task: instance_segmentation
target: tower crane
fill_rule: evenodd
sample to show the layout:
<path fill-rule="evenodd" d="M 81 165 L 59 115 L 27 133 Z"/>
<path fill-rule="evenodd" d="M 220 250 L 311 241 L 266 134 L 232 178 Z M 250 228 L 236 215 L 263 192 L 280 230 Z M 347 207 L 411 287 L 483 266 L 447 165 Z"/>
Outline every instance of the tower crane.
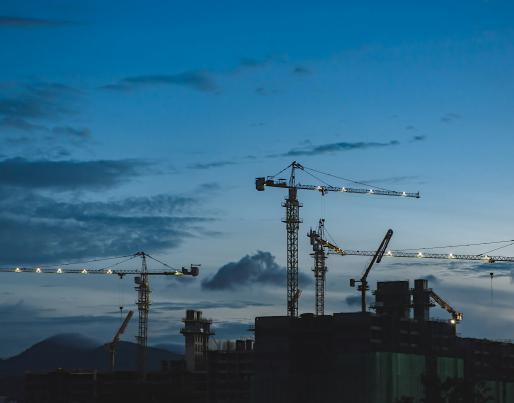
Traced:
<path fill-rule="evenodd" d="M 325 282 L 327 269 L 326 263 L 326 257 L 327 257 L 324 246 L 317 242 L 313 242 L 313 238 L 311 236 L 311 244 L 313 247 L 313 253 L 310 255 L 314 257 L 314 266 L 313 270 L 315 278 L 315 315 L 320 316 L 324 315 Z M 324 238 L 324 219 L 320 219 L 318 224 L 317 233 L 320 237 Z M 315 232 L 311 228 L 310 233 Z"/>
<path fill-rule="evenodd" d="M 514 262 L 514 257 L 506 256 L 490 256 L 486 254 L 455 254 L 451 253 L 447 254 L 398 251 L 390 250 L 385 252 L 389 240 L 387 240 L 389 231 L 393 232 L 389 230 L 381 245 L 377 251 L 361 250 L 344 250 L 335 244 L 326 240 L 315 231 L 311 231 L 307 234 L 312 244 L 318 244 L 325 248 L 329 249 L 332 253 L 342 256 L 368 256 L 375 257 L 381 251 L 380 256 L 385 257 L 426 259 L 436 259 L 465 261 L 478 261 L 486 263 L 507 262 Z M 463 319 L 463 314 L 456 310 L 431 289 L 430 294 L 430 298 L 452 315 L 451 323 L 455 324 L 459 322 Z M 350 285 L 355 286 L 355 280 L 351 280 Z M 363 283 L 361 278 L 361 288 Z M 365 272 L 364 279 L 367 275 Z M 365 271 L 369 274 L 369 270 Z M 362 304 L 363 308 L 366 305 Z"/>
<path fill-rule="evenodd" d="M 323 196 L 329 192 L 338 192 L 371 195 L 391 196 L 415 198 L 420 198 L 419 192 L 415 193 L 393 191 L 376 187 L 367 188 L 369 189 L 332 186 L 319 179 L 313 172 L 330 176 L 345 180 L 347 179 L 342 178 L 306 167 L 295 161 L 274 176 L 262 177 L 255 178 L 256 191 L 264 191 L 266 187 L 284 188 L 288 190 L 288 196 L 282 205 L 286 211 L 286 215 L 283 221 L 286 225 L 287 239 L 287 314 L 291 317 L 298 317 L 298 276 L 298 235 L 299 225 L 301 222 L 299 209 L 303 206 L 299 203 L 297 196 L 298 190 L 312 190 L 319 191 Z M 319 185 L 305 185 L 296 182 L 296 173 L 299 169 L 323 183 Z M 290 167 L 290 175 L 288 180 L 275 178 Z M 350 181 L 356 183 L 360 182 Z"/>
<path fill-rule="evenodd" d="M 113 371 L 115 366 L 115 354 L 118 342 L 121 336 L 125 331 L 133 315 L 133 311 L 130 310 L 110 343 L 107 343 L 105 346 L 109 354 L 109 362 L 110 370 Z"/>
<path fill-rule="evenodd" d="M 138 319 L 138 332 L 136 339 L 138 346 L 138 351 L 137 368 L 143 378 L 145 376 L 148 335 L 148 315 L 150 307 L 150 295 L 149 276 L 184 276 L 184 275 L 196 277 L 199 273 L 199 265 L 191 265 L 189 269 L 184 267 L 180 270 L 176 270 L 171 266 L 155 258 L 144 252 L 137 252 L 122 262 L 115 264 L 103 269 L 90 269 L 86 268 L 76 269 L 66 269 L 62 267 L 58 267 L 54 270 L 46 269 L 40 267 L 32 268 L 21 267 L 11 268 L 0 268 L 0 273 L 6 273 L 10 272 L 19 273 L 52 274 L 58 275 L 67 274 L 96 275 L 104 275 L 108 276 L 117 275 L 120 279 L 127 275 L 134 275 L 135 288 L 138 293 L 138 298 L 137 302 L 139 318 Z M 142 259 L 141 269 L 137 270 L 133 269 L 128 269 L 112 268 L 120 264 L 138 257 Z M 170 269 L 166 271 L 148 271 L 147 258 L 151 259 Z M 95 259 L 91 261 L 109 260 L 114 258 L 107 258 L 105 259 Z"/>
<path fill-rule="evenodd" d="M 389 229 L 387 232 L 380 245 L 366 269 L 360 280 L 350 279 L 350 286 L 354 287 L 357 281 L 361 283 L 358 287 L 358 291 L 361 291 L 361 309 L 364 314 L 366 311 L 366 293 L 369 289 L 367 278 L 371 269 L 375 263 L 380 263 L 389 242 L 393 234 L 393 230 Z"/>

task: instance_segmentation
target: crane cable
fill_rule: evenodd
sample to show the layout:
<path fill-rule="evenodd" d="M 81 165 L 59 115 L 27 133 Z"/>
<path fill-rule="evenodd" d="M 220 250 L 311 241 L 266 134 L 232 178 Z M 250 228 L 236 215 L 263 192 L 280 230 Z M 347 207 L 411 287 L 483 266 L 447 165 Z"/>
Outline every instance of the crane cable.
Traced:
<path fill-rule="evenodd" d="M 495 251 L 509 247 L 514 245 L 514 238 L 509 240 L 495 241 L 486 242 L 472 243 L 453 245 L 439 246 L 418 248 L 414 248 L 394 249 L 394 251 L 402 252 L 413 251 L 427 250 L 438 249 L 442 249 L 462 247 L 476 246 L 497 244 L 504 243 L 508 243 L 508 244 L 496 248 L 479 254 L 477 256 L 487 255 L 488 254 Z M 337 241 L 333 237 L 325 226 L 325 231 L 334 244 L 338 245 Z"/>
<path fill-rule="evenodd" d="M 147 257 L 161 264 L 166 267 L 171 269 L 177 271 L 177 269 L 170 265 L 155 258 L 150 255 L 146 254 Z"/>
<path fill-rule="evenodd" d="M 98 258 L 85 261 L 63 263 L 58 265 L 48 266 L 49 267 L 57 267 L 74 265 L 78 265 L 95 262 L 96 262 L 119 259 L 134 256 L 132 255 L 125 255 L 121 256 L 103 258 Z"/>
<path fill-rule="evenodd" d="M 369 187 L 380 190 L 387 191 L 392 191 L 392 190 L 365 183 L 346 178 L 341 177 L 336 175 L 324 172 L 312 168 L 306 167 L 304 165 L 304 170 L 309 170 L 317 173 L 335 178 L 341 180 L 368 187 Z"/>

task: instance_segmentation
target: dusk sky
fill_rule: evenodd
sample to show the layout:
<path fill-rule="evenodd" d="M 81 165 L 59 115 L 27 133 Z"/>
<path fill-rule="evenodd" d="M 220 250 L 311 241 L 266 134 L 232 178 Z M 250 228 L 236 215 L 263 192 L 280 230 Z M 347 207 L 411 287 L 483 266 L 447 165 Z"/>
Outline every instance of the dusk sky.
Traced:
<path fill-rule="evenodd" d="M 390 189 L 421 193 L 421 199 L 300 192 L 302 223 L 300 230 L 300 313 L 314 311 L 311 249 L 305 233 L 323 216 L 331 236 L 342 248 L 375 250 L 389 227 L 394 230 L 391 249 L 432 247 L 514 239 L 514 2 L 497 0 L 443 1 L 237 2 L 1 0 L 0 15 L 0 267 L 43 267 L 144 251 L 176 267 L 202 264 L 199 278 L 152 278 L 150 344 L 181 344 L 180 321 L 186 309 L 200 309 L 214 321 L 218 339 L 252 336 L 247 330 L 255 316 L 286 314 L 284 197 L 283 189 L 255 190 L 255 177 L 273 175 L 295 160 L 317 170 Z M 119 326 L 118 306 L 136 310 L 132 279 L 0 273 L 0 358 L 16 354 L 36 342 L 57 333 L 79 333 L 106 343 Z M 388 260 L 375 268 L 368 281 L 430 278 L 432 287 L 465 315 L 459 334 L 498 339 L 514 338 L 513 265 Z M 329 256 L 326 313 L 359 310 L 356 291 L 348 286 L 348 279 L 360 275 L 368 258 Z M 508 243 L 436 251 L 481 253 Z M 326 175 L 321 178 L 338 187 L 353 184 Z M 300 183 L 318 185 L 316 178 L 300 173 Z M 124 339 L 132 340 L 137 328 L 135 317 Z M 514 245 L 492 253 L 514 257 Z M 495 272 L 493 299 L 490 294 L 489 271 Z M 448 320 L 447 312 L 434 307 L 433 315 Z M 137 259 L 123 267 L 138 268 Z M 163 268 L 151 262 L 151 270 Z"/>

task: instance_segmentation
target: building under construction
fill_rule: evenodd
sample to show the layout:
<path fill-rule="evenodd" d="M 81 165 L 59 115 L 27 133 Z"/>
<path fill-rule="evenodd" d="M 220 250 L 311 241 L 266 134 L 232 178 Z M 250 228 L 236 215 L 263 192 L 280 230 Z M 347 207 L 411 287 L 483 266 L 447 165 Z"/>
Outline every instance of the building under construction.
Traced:
<path fill-rule="evenodd" d="M 213 349 L 211 322 L 198 311 L 187 311 L 181 332 L 185 337 L 186 354 L 183 361 L 163 362 L 160 372 L 149 372 L 143 380 L 134 372 L 59 371 L 47 374 L 28 374 L 26 378 L 26 401 L 34 403 L 70 401 L 81 402 L 108 402 L 113 401 L 138 402 L 257 403 L 313 402 L 330 403 L 484 402 L 499 403 L 514 402 L 514 343 L 457 337 L 455 315 L 449 321 L 431 320 L 429 315 L 434 293 L 425 280 L 416 280 L 412 289 L 407 281 L 378 282 L 375 293 L 374 312 L 336 313 L 332 315 L 303 314 L 298 317 L 284 316 L 255 318 L 255 343 L 250 339 L 224 343 Z"/>
<path fill-rule="evenodd" d="M 442 321 L 429 319 L 430 297 L 432 290 L 428 288 L 426 280 L 416 280 L 414 289 L 410 289 L 408 281 L 379 282 L 375 294 L 375 313 L 365 312 L 347 313 L 319 316 L 304 314 L 297 318 L 285 316 L 255 318 L 256 347 L 255 352 L 255 402 L 348 402 L 363 403 L 386 402 L 514 402 L 514 344 L 467 338 L 456 336 L 456 320 Z"/>

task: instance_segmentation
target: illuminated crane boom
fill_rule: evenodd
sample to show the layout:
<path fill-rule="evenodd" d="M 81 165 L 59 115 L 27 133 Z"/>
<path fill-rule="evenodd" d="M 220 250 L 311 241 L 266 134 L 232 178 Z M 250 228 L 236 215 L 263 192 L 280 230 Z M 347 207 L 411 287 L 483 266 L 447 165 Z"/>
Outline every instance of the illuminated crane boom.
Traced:
<path fill-rule="evenodd" d="M 430 296 L 440 307 L 444 309 L 449 313 L 450 313 L 452 317 L 451 321 L 450 321 L 452 325 L 454 325 L 463 320 L 463 313 L 457 311 L 451 306 L 442 298 L 432 290 L 430 292 Z"/>
<path fill-rule="evenodd" d="M 506 256 L 490 256 L 486 254 L 455 254 L 451 253 L 447 254 L 437 253 L 410 252 L 389 250 L 382 256 L 387 257 L 406 258 L 429 259 L 463 260 L 466 261 L 480 261 L 488 263 L 503 262 L 514 262 L 514 257 Z M 361 250 L 344 250 L 336 245 L 320 237 L 315 232 L 307 234 L 311 238 L 311 242 L 318 242 L 325 247 L 331 250 L 332 254 L 337 254 L 341 256 L 373 256 L 377 251 Z"/>
<path fill-rule="evenodd" d="M 256 178 L 255 183 L 257 191 L 264 191 L 266 187 L 284 188 L 288 190 L 288 196 L 282 206 L 285 207 L 286 215 L 283 221 L 286 225 L 287 235 L 287 314 L 291 317 L 297 317 L 298 315 L 298 246 L 298 235 L 299 225 L 301 222 L 299 209 L 303 206 L 298 201 L 297 194 L 298 190 L 312 190 L 319 191 L 323 196 L 329 192 L 350 193 L 383 196 L 394 196 L 399 197 L 420 198 L 419 192 L 415 193 L 394 191 L 373 187 L 366 189 L 332 186 L 325 183 L 318 185 L 308 185 L 297 183 L 296 178 L 296 171 L 299 170 L 306 172 L 317 179 L 310 171 L 322 173 L 306 167 L 294 161 L 287 167 L 282 172 L 289 168 L 291 169 L 289 180 L 281 179 L 275 179 L 275 176 L 261 177 Z"/>

